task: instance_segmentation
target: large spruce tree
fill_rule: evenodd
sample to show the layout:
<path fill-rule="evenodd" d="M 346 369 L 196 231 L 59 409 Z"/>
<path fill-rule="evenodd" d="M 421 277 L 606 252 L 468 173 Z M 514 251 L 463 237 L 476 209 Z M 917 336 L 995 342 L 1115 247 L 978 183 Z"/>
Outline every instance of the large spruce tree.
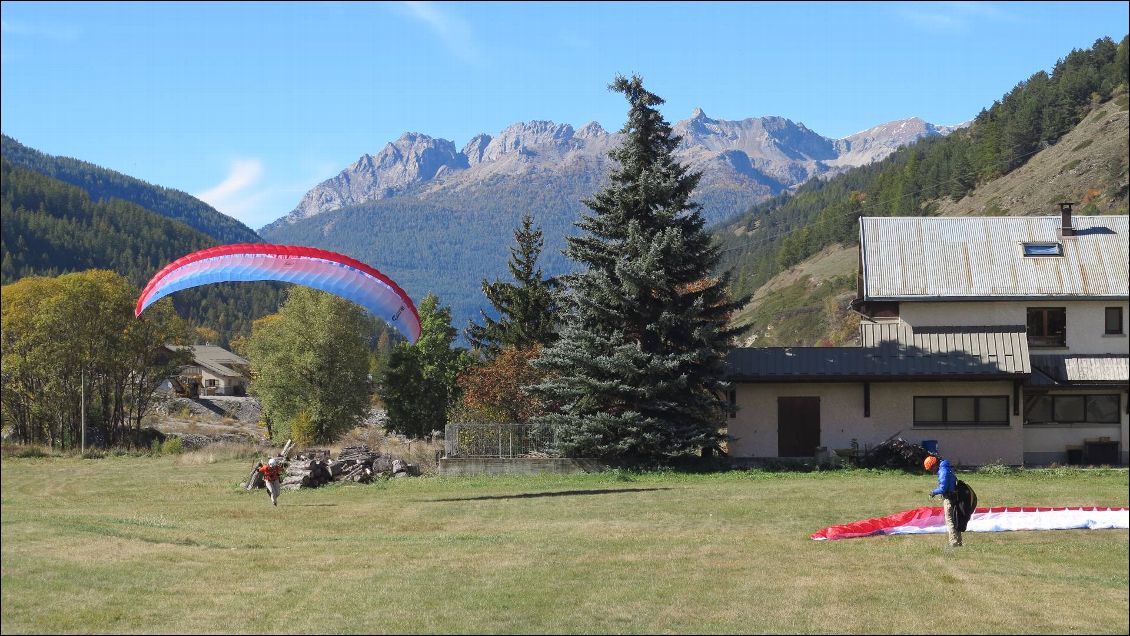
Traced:
<path fill-rule="evenodd" d="M 469 343 L 492 359 L 506 346 L 522 350 L 551 343 L 555 337 L 556 310 L 553 289 L 556 281 L 545 277 L 537 264 L 544 243 L 541 229 L 533 227 L 531 215 L 523 215 L 522 226 L 514 231 L 515 243 L 507 266 L 517 284 L 498 280 L 494 282 L 482 281 L 482 291 L 499 316 L 497 321 L 481 310 L 483 325 L 470 321 L 464 333 Z"/>
<path fill-rule="evenodd" d="M 617 77 L 609 89 L 624 94 L 630 105 L 623 144 L 609 154 L 618 163 L 609 186 L 584 203 L 593 211 L 577 223 L 584 235 L 569 238 L 566 254 L 582 266 L 581 271 L 565 278 L 564 321 L 558 342 L 545 350 L 536 364 L 550 373 L 550 380 L 534 388 L 554 410 L 538 421 L 555 429 L 558 447 L 566 454 L 650 464 L 693 453 L 717 443 L 726 405 L 723 400 L 725 355 L 736 334 L 726 326 L 729 315 L 737 306 L 727 295 L 728 276 L 712 277 L 719 255 L 705 230 L 700 207 L 689 199 L 700 177 L 675 161 L 672 155 L 680 140 L 655 108 L 664 101 L 644 88 L 640 77 Z"/>

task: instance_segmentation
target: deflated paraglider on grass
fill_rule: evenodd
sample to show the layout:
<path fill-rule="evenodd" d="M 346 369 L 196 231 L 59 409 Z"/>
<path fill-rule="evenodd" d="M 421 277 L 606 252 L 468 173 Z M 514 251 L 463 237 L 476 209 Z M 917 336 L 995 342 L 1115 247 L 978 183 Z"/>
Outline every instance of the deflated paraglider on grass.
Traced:
<path fill-rule="evenodd" d="M 1122 507 L 992 507 L 976 509 L 966 528 L 967 532 L 990 532 L 1036 530 L 1100 529 L 1127 529 L 1130 525 L 1130 508 Z M 943 507 L 923 507 L 883 517 L 864 520 L 825 528 L 811 535 L 813 540 L 832 540 L 886 535 L 946 533 L 946 528 Z"/>

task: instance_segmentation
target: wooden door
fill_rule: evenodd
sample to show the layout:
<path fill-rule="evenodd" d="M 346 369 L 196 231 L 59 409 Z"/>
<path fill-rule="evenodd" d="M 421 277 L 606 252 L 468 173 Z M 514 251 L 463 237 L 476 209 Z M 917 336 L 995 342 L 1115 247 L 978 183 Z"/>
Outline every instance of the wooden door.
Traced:
<path fill-rule="evenodd" d="M 778 397 L 778 457 L 814 457 L 816 448 L 820 445 L 820 397 Z"/>

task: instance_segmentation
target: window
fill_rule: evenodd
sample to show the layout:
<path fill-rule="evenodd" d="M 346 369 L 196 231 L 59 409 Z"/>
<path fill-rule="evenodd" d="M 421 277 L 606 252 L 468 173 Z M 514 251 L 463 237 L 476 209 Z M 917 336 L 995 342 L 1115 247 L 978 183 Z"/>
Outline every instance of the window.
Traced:
<path fill-rule="evenodd" d="M 1115 395 L 1099 395 L 1095 396 L 1087 396 L 1085 405 L 1087 422 L 1110 423 L 1120 423 L 1119 411 L 1120 401 L 1119 396 Z"/>
<path fill-rule="evenodd" d="M 1083 396 L 1058 396 L 1053 402 L 1053 417 L 1055 421 L 1062 422 L 1086 422 L 1085 399 Z"/>
<path fill-rule="evenodd" d="M 1063 256 L 1062 244 L 1058 243 L 1023 243 L 1023 253 L 1025 257 L 1052 256 Z"/>
<path fill-rule="evenodd" d="M 956 425 L 1009 426 L 1008 396 L 946 396 L 944 397 L 914 397 L 914 426 Z"/>
<path fill-rule="evenodd" d="M 1066 347 L 1066 308 L 1027 308 L 1027 331 L 1029 347 Z"/>
<path fill-rule="evenodd" d="M 213 387 L 217 386 L 217 380 L 213 379 L 209 379 L 205 380 L 205 386 L 208 387 Z"/>
<path fill-rule="evenodd" d="M 1120 423 L 1119 415 L 1120 399 L 1119 395 L 1040 395 L 1031 400 L 1026 408 L 1025 419 L 1026 423 Z"/>
<path fill-rule="evenodd" d="M 1121 307 L 1107 307 L 1105 311 L 1105 335 L 1119 335 L 1123 334 L 1123 313 Z"/>

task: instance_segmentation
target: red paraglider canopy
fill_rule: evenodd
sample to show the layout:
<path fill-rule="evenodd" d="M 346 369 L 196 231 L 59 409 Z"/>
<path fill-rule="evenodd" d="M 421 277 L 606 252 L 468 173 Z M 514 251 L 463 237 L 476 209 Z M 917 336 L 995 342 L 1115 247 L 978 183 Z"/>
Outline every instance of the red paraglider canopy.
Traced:
<path fill-rule="evenodd" d="M 136 304 L 135 315 L 139 316 L 153 302 L 174 292 L 202 285 L 221 282 L 270 280 L 295 283 L 329 292 L 355 302 L 396 327 L 413 343 L 420 335 L 419 315 L 409 296 L 392 280 L 374 268 L 342 254 L 311 247 L 263 244 L 234 244 L 214 247 L 192 253 L 173 261 L 156 274 L 145 287 Z"/>

